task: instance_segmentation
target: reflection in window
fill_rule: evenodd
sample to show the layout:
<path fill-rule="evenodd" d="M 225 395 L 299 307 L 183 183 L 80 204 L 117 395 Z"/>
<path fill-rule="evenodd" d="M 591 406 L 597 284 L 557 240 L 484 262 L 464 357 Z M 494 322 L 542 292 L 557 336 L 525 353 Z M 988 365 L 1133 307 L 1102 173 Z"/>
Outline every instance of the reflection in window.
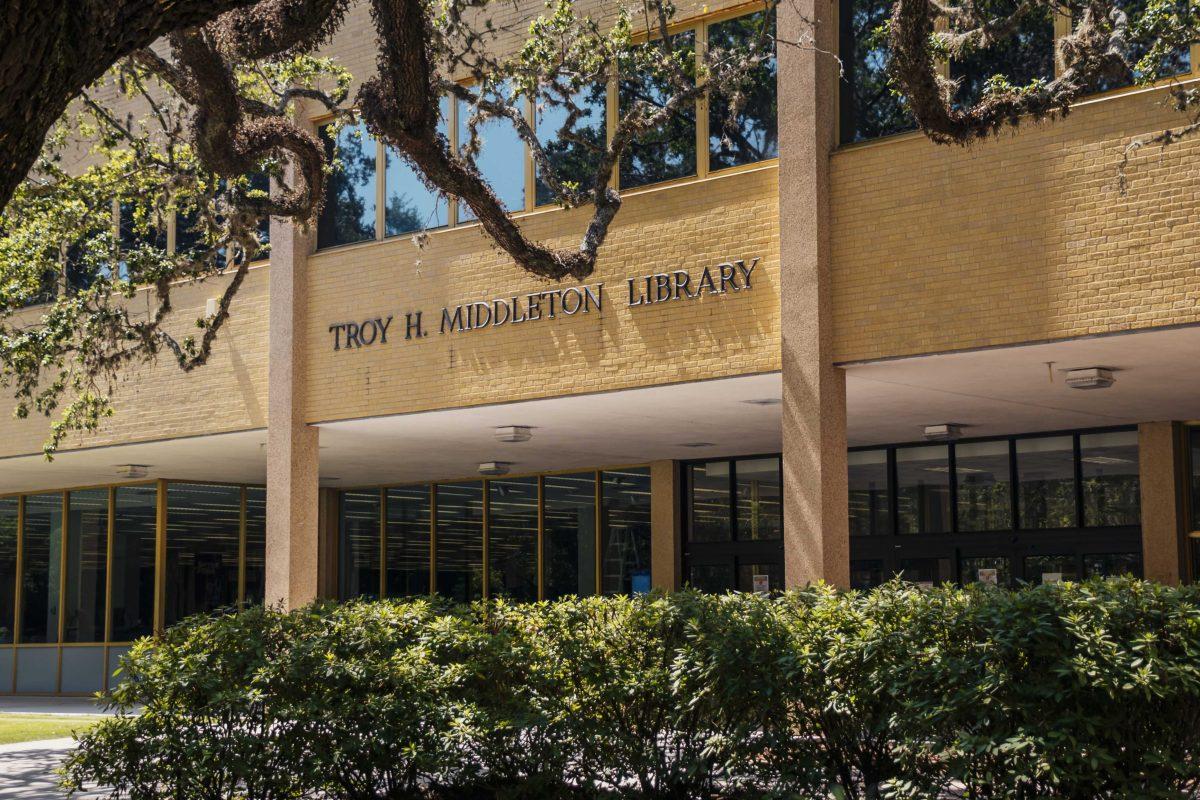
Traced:
<path fill-rule="evenodd" d="M 235 607 L 238 599 L 238 566 L 240 546 L 241 490 L 236 486 L 177 483 L 169 483 L 167 489 L 167 499 L 165 624 L 170 626 L 190 615 Z"/>
<path fill-rule="evenodd" d="M 1027 556 L 1024 562 L 1025 582 L 1035 585 L 1060 583 L 1066 581 L 1077 581 L 1079 576 L 1077 560 L 1074 556 L 1060 555 Z"/>
<path fill-rule="evenodd" d="M 885 535 L 891 533 L 891 517 L 888 484 L 888 455 L 886 450 L 852 451 L 848 456 L 849 519 L 851 535 Z"/>
<path fill-rule="evenodd" d="M 380 493 L 376 490 L 346 491 L 341 494 L 341 520 L 339 566 L 339 597 L 343 600 L 358 598 L 377 599 L 380 591 Z"/>
<path fill-rule="evenodd" d="M 448 203 L 436 192 L 428 188 L 418 169 L 409 163 L 393 148 L 384 146 L 385 182 L 384 236 L 392 236 L 430 228 L 439 228 L 448 224 Z M 449 99 L 443 97 L 439 107 L 438 132 L 448 138 Z"/>
<path fill-rule="evenodd" d="M 333 125 L 322 126 L 321 132 L 329 159 L 337 159 L 336 169 L 327 176 L 326 200 L 318 220 L 318 247 L 326 247 L 375 239 L 376 197 L 376 143 L 367 132 L 364 123 L 359 123 L 342 126 L 333 139 Z"/>
<path fill-rule="evenodd" d="M 537 478 L 494 479 L 488 482 L 489 504 L 488 537 L 488 596 L 501 596 L 523 602 L 532 602 L 538 600 L 537 561 L 538 508 Z"/>
<path fill-rule="evenodd" d="M 245 605 L 260 605 L 264 603 L 265 593 L 266 508 L 266 489 L 262 487 L 246 487 L 246 497 L 245 564 L 244 601 Z"/>
<path fill-rule="evenodd" d="M 1014 86 L 1026 86 L 1038 79 L 1049 81 L 1054 78 L 1054 39 L 1053 12 L 1049 6 L 1036 6 L 1021 19 L 1014 34 L 999 41 L 989 48 L 971 51 L 952 61 L 950 68 L 952 78 L 961 81 L 956 100 L 961 107 L 968 107 L 977 103 L 983 98 L 986 84 L 993 76 L 1002 75 Z M 983 0 L 980 10 L 991 16 L 1004 17 L 1012 15 L 1021 4 L 1019 0 Z"/>
<path fill-rule="evenodd" d="M 436 491 L 436 590 L 441 595 L 463 603 L 482 598 L 483 556 L 483 489 L 481 481 L 463 483 L 437 484 Z"/>
<path fill-rule="evenodd" d="M 696 542 L 729 541 L 732 537 L 732 510 L 729 461 L 714 461 L 689 466 L 691 494 L 691 518 L 687 538 Z"/>
<path fill-rule="evenodd" d="M 696 170 L 696 117 L 694 104 L 684 104 L 661 125 L 645 133 L 627 147 L 620 164 L 620 186 L 626 189 L 694 175 Z M 673 93 L 667 81 L 627 64 L 622 67 L 618 88 L 618 102 L 623 115 L 640 103 L 646 104 L 650 115 L 662 108 Z M 672 35 L 672 46 L 683 61 L 689 78 L 695 76 L 695 31 L 688 30 Z M 656 47 L 652 41 L 642 47 Z"/>
<path fill-rule="evenodd" d="M 59 610 L 61 578 L 62 514 L 62 495 L 57 493 L 26 496 L 23 538 L 21 587 L 22 585 L 20 643 L 53 643 L 58 641 Z"/>
<path fill-rule="evenodd" d="M 1012 516 L 1009 444 L 1006 440 L 957 444 L 955 448 L 955 466 L 957 489 L 958 530 L 966 532 L 1012 529 Z"/>
<path fill-rule="evenodd" d="M 15 497 L 0 498 L 0 644 L 12 643 L 15 621 L 16 562 L 18 525 L 18 511 L 19 499 Z"/>
<path fill-rule="evenodd" d="M 1106 526 L 1135 525 L 1140 524 L 1140 491 L 1137 430 L 1080 435 L 1080 455 L 1083 497 L 1084 526 Z"/>
<path fill-rule="evenodd" d="M 974 557 L 961 559 L 961 579 L 964 584 L 975 583 L 1005 587 L 1010 586 L 1012 582 L 1012 574 L 1009 559 L 1005 557 Z"/>
<path fill-rule="evenodd" d="M 648 468 L 602 472 L 602 507 L 601 534 L 602 594 L 627 594 L 648 592 L 650 587 L 650 543 L 651 539 L 650 476 Z"/>
<path fill-rule="evenodd" d="M 947 446 L 942 445 L 901 448 L 896 450 L 898 517 L 898 533 L 904 534 L 923 533 L 942 533 L 950 531 L 950 475 Z"/>
<path fill-rule="evenodd" d="M 950 558 L 916 558 L 900 559 L 898 577 L 904 580 L 926 588 L 953 581 L 952 563 Z"/>
<path fill-rule="evenodd" d="M 70 492 L 68 506 L 67 564 L 64 642 L 104 642 L 108 523 L 108 489 L 92 489 Z"/>
<path fill-rule="evenodd" d="M 733 563 L 722 563 L 718 564 L 692 564 L 689 568 L 688 586 L 699 591 L 712 594 L 733 591 L 736 587 L 735 569 Z"/>
<path fill-rule="evenodd" d="M 709 169 L 713 170 L 756 162 L 776 157 L 778 153 L 777 118 L 776 62 L 774 57 L 759 66 L 740 88 L 744 92 L 745 102 L 736 118 L 731 118 L 729 111 L 729 97 L 715 92 L 709 99 Z M 708 28 L 707 50 L 712 54 L 744 48 L 761 34 L 765 12 L 759 12 L 711 24 Z M 773 40 L 774 34 L 774 16 L 766 23 Z"/>
<path fill-rule="evenodd" d="M 386 542 L 386 595 L 390 597 L 415 596 L 429 593 L 431 517 L 430 490 L 428 486 L 412 486 L 387 489 Z"/>
<path fill-rule="evenodd" d="M 544 593 L 547 600 L 569 595 L 587 596 L 595 593 L 596 506 L 595 501 L 596 482 L 593 471 L 574 474 L 546 476 L 543 480 L 543 529 Z"/>
<path fill-rule="evenodd" d="M 1190 471 L 1190 506 L 1191 512 L 1190 531 L 1200 531 L 1200 425 L 1189 429 L 1188 433 L 1190 449 L 1189 457 Z"/>
<path fill-rule="evenodd" d="M 773 540 L 782 538 L 782 509 L 780 459 L 776 458 L 738 459 L 734 464 L 737 498 L 737 535 L 739 540 Z"/>
<path fill-rule="evenodd" d="M 1141 577 L 1141 559 L 1138 553 L 1113 553 L 1111 554 L 1090 554 L 1084 556 L 1084 577 L 1111 577 L 1126 576 Z"/>
<path fill-rule="evenodd" d="M 891 0 L 854 0 L 841 4 L 842 24 L 840 53 L 842 57 L 843 72 L 840 131 L 843 143 L 861 141 L 915 129 L 916 125 L 903 99 L 894 91 L 887 73 L 886 25 L 894 8 Z"/>
<path fill-rule="evenodd" d="M 883 561 L 879 559 L 863 559 L 850 561 L 850 584 L 853 589 L 866 590 L 880 585 L 884 582 L 883 569 L 884 571 Z"/>
<path fill-rule="evenodd" d="M 491 117 L 476 127 L 480 148 L 473 162 L 507 211 L 522 211 L 525 206 L 525 145 L 511 122 L 506 118 Z M 458 109 L 458 143 L 461 150 L 470 140 L 468 121 L 474 111 L 470 105 L 460 99 Z M 458 221 L 475 220 L 474 212 L 463 201 L 458 204 Z M 505 87 L 500 87 L 499 92 L 507 91 Z"/>
<path fill-rule="evenodd" d="M 118 642 L 128 642 L 153 633 L 157 500 L 156 486 L 125 486 L 115 488 L 114 541 L 110 566 L 111 576 L 112 629 L 110 640 Z"/>
<path fill-rule="evenodd" d="M 1021 439 L 1016 442 L 1018 478 L 1019 525 L 1025 529 L 1067 528 L 1076 526 L 1076 490 L 1074 466 L 1073 438 L 1069 436 Z"/>
<path fill-rule="evenodd" d="M 536 116 L 536 131 L 538 139 L 559 180 L 565 184 L 573 184 L 582 190 L 587 189 L 594 180 L 601 153 L 606 145 L 606 120 L 607 86 L 600 82 L 584 89 L 574 95 L 573 102 L 581 111 L 571 130 L 574 136 L 584 139 L 588 144 L 558 138 L 558 134 L 567 118 L 567 110 L 544 99 L 539 104 Z M 536 183 L 536 204 L 543 205 L 554 202 L 555 195 L 539 176 Z"/>
<path fill-rule="evenodd" d="M 118 208 L 118 233 L 120 257 L 117 277 L 121 279 L 137 281 L 145 268 L 145 258 L 156 259 L 159 254 L 167 249 L 167 233 L 166 228 L 155 224 L 156 219 L 150 208 L 127 201 L 122 201 Z M 151 252 L 144 254 L 139 252 L 147 249 Z"/>

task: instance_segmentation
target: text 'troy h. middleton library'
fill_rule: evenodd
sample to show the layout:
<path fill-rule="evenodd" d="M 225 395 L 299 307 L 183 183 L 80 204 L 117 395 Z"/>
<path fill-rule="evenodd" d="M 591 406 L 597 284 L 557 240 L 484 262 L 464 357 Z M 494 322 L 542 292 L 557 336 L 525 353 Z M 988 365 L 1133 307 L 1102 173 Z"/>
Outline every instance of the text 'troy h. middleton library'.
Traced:
<path fill-rule="evenodd" d="M 740 120 L 740 135 L 722 139 L 701 102 L 668 131 L 636 145 L 618 171 L 624 202 L 596 272 L 584 283 L 546 283 L 521 272 L 482 235 L 466 209 L 432 196 L 399 157 L 352 126 L 339 133 L 345 171 L 334 175 L 321 221 L 311 233 L 272 221 L 270 258 L 252 267 L 209 365 L 185 375 L 169 362 L 136 372 L 118 391 L 119 410 L 98 434 L 71 441 L 51 464 L 40 455 L 48 420 L 0 420 L 0 693 L 81 693 L 103 689 L 128 643 L 195 612 L 240 603 L 436 593 L 464 600 L 499 594 L 522 600 L 693 586 L 705 590 L 773 590 L 817 580 L 864 588 L 899 574 L 915 582 L 1039 583 L 1129 572 L 1169 583 L 1193 579 L 1200 547 L 1200 378 L 1200 227 L 1195 184 L 1200 142 L 1185 141 L 1130 166 L 1128 192 L 1115 189 L 1115 166 L 1129 140 L 1177 122 L 1161 88 L 1103 87 L 1062 120 L 959 150 L 935 146 L 919 134 L 884 86 L 868 36 L 890 10 L 886 0 L 845 0 L 838 49 L 846 67 L 796 47 L 780 53 Z M 577 238 L 587 215 L 550 206 L 516 133 L 492 122 L 478 163 L 535 239 Z M 700 42 L 741 36 L 752 7 L 683 2 L 679 29 Z M 360 5 L 329 49 L 359 78 L 372 73 L 370 20 Z M 617 76 L 593 95 L 590 122 L 602 130 L 638 77 Z M 174 296 L 180 326 L 193 324 L 221 282 L 185 287 Z M 1052 31 L 1022 41 L 1021 61 L 1037 74 L 1054 74 Z M 460 110 L 441 109 L 453 142 Z M 420 252 L 410 234 L 433 227 Z"/>

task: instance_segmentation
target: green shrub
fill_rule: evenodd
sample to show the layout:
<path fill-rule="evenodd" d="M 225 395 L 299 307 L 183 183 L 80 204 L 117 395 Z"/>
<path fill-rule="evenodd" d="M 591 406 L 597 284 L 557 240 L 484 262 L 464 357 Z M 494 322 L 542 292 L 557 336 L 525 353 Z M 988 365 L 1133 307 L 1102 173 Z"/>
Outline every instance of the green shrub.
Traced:
<path fill-rule="evenodd" d="M 682 593 L 632 598 L 589 598 L 525 605 L 496 601 L 465 607 L 428 599 L 317 605 L 289 613 L 267 610 L 192 620 L 132 649 L 112 701 L 124 714 L 91 728 L 63 769 L 67 788 L 104 783 L 115 796 L 138 798 L 507 798 L 626 797 L 675 799 L 712 797 L 845 798 L 1172 798 L 1197 796 L 1200 764 L 1200 591 L 1124 580 L 1010 590 L 978 587 L 923 590 L 897 582 L 863 594 L 818 587 L 777 596 Z"/>

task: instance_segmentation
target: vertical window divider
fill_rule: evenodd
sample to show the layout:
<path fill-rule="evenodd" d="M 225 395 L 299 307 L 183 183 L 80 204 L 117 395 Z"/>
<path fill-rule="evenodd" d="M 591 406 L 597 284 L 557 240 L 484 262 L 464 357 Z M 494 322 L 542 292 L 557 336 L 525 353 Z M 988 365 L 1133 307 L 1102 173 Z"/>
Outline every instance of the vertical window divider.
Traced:
<path fill-rule="evenodd" d="M 240 489 L 239 506 L 239 537 L 237 602 L 239 610 L 245 606 L 245 590 L 247 547 L 247 487 L 243 485 Z"/>
<path fill-rule="evenodd" d="M 740 534 L 738 522 L 739 500 L 737 494 L 737 488 L 735 472 L 736 468 L 734 459 L 730 459 L 726 461 L 728 466 L 727 475 L 729 497 L 730 541 L 735 542 L 740 541 Z"/>
<path fill-rule="evenodd" d="M 429 487 L 430 497 L 430 518 L 429 577 L 430 595 L 436 594 L 437 571 L 436 567 L 437 561 L 437 483 L 431 483 Z"/>
<path fill-rule="evenodd" d="M 482 482 L 482 557 L 483 565 L 481 586 L 483 599 L 489 598 L 490 580 L 489 540 L 490 536 L 490 481 L 485 478 Z"/>
<path fill-rule="evenodd" d="M 886 448 L 887 457 L 887 469 L 889 489 L 888 496 L 890 522 L 891 530 L 889 536 L 892 548 L 888 551 L 884 576 L 886 581 L 898 573 L 898 562 L 896 558 L 896 549 L 900 546 L 898 537 L 900 524 L 899 518 L 898 475 L 898 469 L 896 455 L 896 448 L 890 447 Z"/>
<path fill-rule="evenodd" d="M 537 551 L 536 557 L 537 579 L 537 597 L 539 601 L 545 600 L 544 572 L 544 475 L 538 475 L 537 479 L 537 539 L 536 543 Z"/>
<path fill-rule="evenodd" d="M 448 99 L 447 130 L 451 154 L 457 155 L 459 147 L 459 136 L 458 131 L 460 103 L 457 98 L 451 95 Z M 459 201 L 457 197 L 450 195 L 446 195 L 448 203 L 447 214 L 447 227 L 454 227 L 458 225 L 458 215 Z"/>
<path fill-rule="evenodd" d="M 602 531 L 603 526 L 602 485 L 602 473 L 599 469 L 594 471 L 595 522 L 595 595 L 600 596 L 604 595 L 602 582 L 603 578 L 602 571 L 603 562 L 602 549 L 603 540 Z"/>
<path fill-rule="evenodd" d="M 1016 438 L 1008 438 L 1009 458 L 1009 476 L 1011 487 L 1010 498 L 1011 520 L 1011 528 L 1014 532 L 1020 530 L 1021 521 L 1019 516 L 1020 508 L 1019 496 L 1020 488 L 1018 481 Z"/>
<path fill-rule="evenodd" d="M 524 142 L 524 178 L 525 182 L 524 205 L 524 211 L 532 211 L 536 206 L 536 170 L 533 160 L 531 144 Z M 524 104 L 526 120 L 532 130 L 536 133 L 536 111 L 534 99 L 526 97 Z"/>
<path fill-rule="evenodd" d="M 614 63 L 606 85 L 606 107 L 605 111 L 606 141 L 606 147 L 612 142 L 616 133 L 619 110 L 619 102 L 618 87 L 619 77 L 616 64 Z M 620 158 L 613 166 L 613 173 L 611 177 L 611 185 L 619 191 L 620 185 Z"/>
<path fill-rule="evenodd" d="M 61 692 L 62 666 L 63 656 L 62 652 L 65 639 L 67 571 L 68 563 L 68 543 L 70 492 L 65 490 L 61 494 L 60 521 L 60 548 L 59 571 L 57 637 L 57 647 L 56 692 Z"/>
<path fill-rule="evenodd" d="M 958 509 L 958 488 L 956 454 L 956 443 L 952 441 L 947 443 L 948 488 L 949 492 L 949 533 L 959 533 Z"/>
<path fill-rule="evenodd" d="M 948 79 L 950 78 L 951 65 L 949 60 L 943 59 L 938 59 L 935 64 L 937 73 L 943 78 Z M 948 19 L 944 16 L 938 16 L 934 22 L 934 28 L 935 32 L 944 32 L 948 31 L 949 27 Z"/>
<path fill-rule="evenodd" d="M 710 100 L 706 92 L 701 92 L 697 96 L 695 104 L 696 122 L 696 175 L 698 179 L 707 178 L 709 171 L 709 110 Z M 701 22 L 695 29 L 695 63 L 696 77 L 698 81 L 706 58 L 707 48 L 708 22 Z"/>
<path fill-rule="evenodd" d="M 378 598 L 383 599 L 386 595 L 386 567 L 387 545 L 387 489 L 382 487 L 378 491 L 379 513 L 378 531 L 379 535 L 379 559 Z"/>
<path fill-rule="evenodd" d="M 26 511 L 26 495 L 19 495 L 18 501 L 17 545 L 16 564 L 16 580 L 14 604 L 14 620 L 13 639 L 14 647 L 20 643 L 22 627 L 22 618 L 24 551 L 24 523 Z M 14 688 L 15 686 L 15 669 L 16 653 L 14 648 Z"/>
<path fill-rule="evenodd" d="M 1073 22 L 1070 13 L 1059 11 L 1055 11 L 1053 18 L 1053 35 L 1055 49 L 1058 40 L 1071 34 L 1073 26 Z M 1054 72 L 1055 77 L 1059 77 L 1063 72 L 1063 65 L 1059 63 L 1059 59 L 1055 57 Z"/>
<path fill-rule="evenodd" d="M 107 522 L 105 589 L 104 633 L 105 651 L 105 669 L 104 688 L 107 689 L 107 678 L 108 674 L 107 663 L 108 648 L 106 644 L 112 641 L 112 588 L 113 560 L 115 549 L 115 523 L 116 501 L 116 487 L 108 486 L 107 508 L 108 512 Z"/>
<path fill-rule="evenodd" d="M 375 241 L 381 241 L 386 238 L 386 157 L 385 146 L 382 141 L 372 137 L 376 147 L 375 162 L 376 183 L 375 190 L 376 200 Z"/>
<path fill-rule="evenodd" d="M 1080 434 L 1076 433 L 1072 435 L 1074 480 L 1075 486 L 1075 507 L 1076 511 L 1075 528 L 1085 528 L 1085 517 L 1082 467 Z"/>
<path fill-rule="evenodd" d="M 156 482 L 156 531 L 154 593 L 154 619 L 153 628 L 156 635 L 161 635 L 165 627 L 165 583 L 167 536 L 167 481 L 159 478 Z"/>

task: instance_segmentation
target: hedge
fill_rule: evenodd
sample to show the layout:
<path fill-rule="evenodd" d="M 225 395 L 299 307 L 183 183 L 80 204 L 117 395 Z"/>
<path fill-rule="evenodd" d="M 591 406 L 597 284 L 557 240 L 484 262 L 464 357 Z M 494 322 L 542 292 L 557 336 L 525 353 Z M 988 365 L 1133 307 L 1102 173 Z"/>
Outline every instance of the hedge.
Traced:
<path fill-rule="evenodd" d="M 1197 797 L 1200 776 L 1200 590 L 1124 579 L 1007 590 L 983 587 L 919 589 L 897 582 L 866 593 L 818 587 L 776 596 L 700 593 L 580 599 L 525 605 L 494 601 L 462 607 L 428 599 L 316 605 L 288 613 L 267 609 L 188 620 L 155 641 L 138 642 L 123 662 L 124 679 L 109 700 L 122 713 L 85 731 L 63 768 L 64 786 L 73 793 L 99 783 L 114 797 L 229 798 L 680 798 L 1162 798 Z"/>

